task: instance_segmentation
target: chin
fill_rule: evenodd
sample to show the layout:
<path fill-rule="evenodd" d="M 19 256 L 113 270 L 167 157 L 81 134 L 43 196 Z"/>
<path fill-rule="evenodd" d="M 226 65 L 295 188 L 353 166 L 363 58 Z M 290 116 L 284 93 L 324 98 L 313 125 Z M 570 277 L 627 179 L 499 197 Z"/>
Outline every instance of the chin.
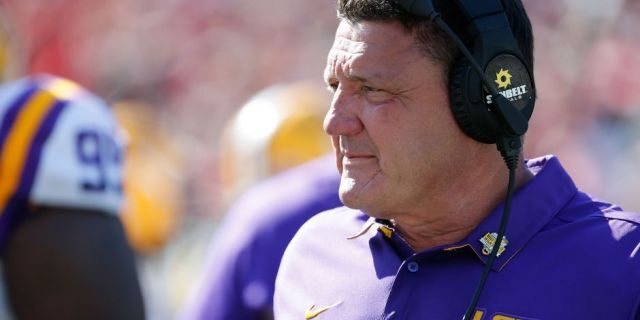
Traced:
<path fill-rule="evenodd" d="M 341 187 L 340 189 L 339 196 L 342 203 L 346 206 L 352 209 L 357 209 L 364 210 L 364 207 L 366 207 L 366 201 L 359 195 L 353 190 L 348 190 L 344 191 Z"/>
<path fill-rule="evenodd" d="M 360 206 L 357 200 L 357 197 L 352 196 L 349 191 L 345 192 L 342 192 L 344 191 L 340 190 L 339 195 L 339 197 L 342 203 L 346 206 L 352 209 L 360 209 Z"/>
<path fill-rule="evenodd" d="M 382 209 L 382 207 L 379 201 L 374 201 L 377 199 L 370 197 L 362 197 L 358 195 L 352 190 L 343 192 L 342 189 L 339 194 L 341 202 L 347 207 L 353 209 L 360 210 L 366 214 L 371 217 L 382 219 L 391 219 L 392 215 Z"/>

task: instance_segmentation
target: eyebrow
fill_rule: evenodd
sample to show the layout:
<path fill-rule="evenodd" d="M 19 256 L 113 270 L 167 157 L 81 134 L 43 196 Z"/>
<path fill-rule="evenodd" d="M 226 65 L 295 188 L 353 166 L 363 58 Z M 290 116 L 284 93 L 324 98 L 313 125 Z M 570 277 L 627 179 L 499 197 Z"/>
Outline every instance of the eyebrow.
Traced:
<path fill-rule="evenodd" d="M 374 80 L 381 77 L 379 73 L 375 72 L 369 75 L 363 74 L 355 74 L 350 70 L 344 70 L 343 73 L 346 78 L 351 81 L 366 82 L 373 80 Z M 323 71 L 323 77 L 326 80 L 327 77 L 332 78 L 330 77 L 335 77 L 335 73 L 332 68 L 328 68 L 328 65 Z M 326 71 L 329 70 L 328 72 Z"/>
<path fill-rule="evenodd" d="M 357 82 L 364 83 L 370 83 L 384 77 L 378 71 L 372 71 L 367 74 L 363 74 L 359 73 L 354 74 L 352 70 L 343 70 L 342 72 L 347 80 Z M 324 69 L 323 74 L 323 78 L 326 83 L 328 79 L 336 78 L 334 70 L 334 65 L 327 65 Z"/>
<path fill-rule="evenodd" d="M 371 83 L 371 79 L 366 78 L 362 76 L 354 75 L 347 75 L 346 78 L 347 79 L 350 81 L 363 83 L 368 84 L 366 83 Z M 323 80 L 328 83 L 330 79 L 334 79 L 337 77 L 333 76 L 333 75 L 332 71 L 328 76 L 324 75 L 323 76 Z"/>
<path fill-rule="evenodd" d="M 378 80 L 381 78 L 383 78 L 379 73 L 375 72 L 373 73 L 368 75 L 348 74 L 345 77 L 351 81 L 369 84 Z"/>

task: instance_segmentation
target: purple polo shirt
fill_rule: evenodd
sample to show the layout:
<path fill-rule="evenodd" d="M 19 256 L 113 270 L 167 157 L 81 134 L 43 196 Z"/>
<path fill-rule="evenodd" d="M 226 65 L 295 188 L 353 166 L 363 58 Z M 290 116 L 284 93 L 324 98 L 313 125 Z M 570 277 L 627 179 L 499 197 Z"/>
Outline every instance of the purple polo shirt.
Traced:
<path fill-rule="evenodd" d="M 286 247 L 300 226 L 315 214 L 341 205 L 338 195 L 340 177 L 335 165 L 335 159 L 332 154 L 309 162 L 268 179 L 250 190 L 237 201 L 227 213 L 210 249 L 204 276 L 197 286 L 180 314 L 179 318 L 185 320 L 205 319 L 210 320 L 232 320 L 271 319 L 273 315 L 273 296 L 276 276 L 279 264 Z"/>
<path fill-rule="evenodd" d="M 502 319 L 635 319 L 640 307 L 640 214 L 621 211 L 617 206 L 597 200 L 578 190 L 556 158 L 549 156 L 527 161 L 527 165 L 535 173 L 535 177 L 515 193 L 506 237 L 508 244 L 497 259 L 478 304 L 474 320 Z M 483 251 L 490 236 L 484 235 L 498 231 L 502 208 L 500 204 L 464 241 L 415 253 L 387 222 L 371 219 L 362 212 L 343 207 L 317 215 L 301 228 L 288 247 L 281 264 L 276 284 L 275 311 L 277 320 L 300 319 L 461 319 L 479 281 L 487 256 Z"/>

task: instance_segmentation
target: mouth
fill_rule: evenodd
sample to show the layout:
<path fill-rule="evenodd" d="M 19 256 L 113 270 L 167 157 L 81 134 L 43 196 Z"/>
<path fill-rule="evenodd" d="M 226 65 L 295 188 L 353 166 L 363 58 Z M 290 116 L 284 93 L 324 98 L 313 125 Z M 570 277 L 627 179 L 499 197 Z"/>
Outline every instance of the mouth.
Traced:
<path fill-rule="evenodd" d="M 377 157 L 369 154 L 364 154 L 348 152 L 344 152 L 342 153 L 343 159 L 343 164 L 354 164 L 368 162 L 372 161 L 377 159 Z"/>

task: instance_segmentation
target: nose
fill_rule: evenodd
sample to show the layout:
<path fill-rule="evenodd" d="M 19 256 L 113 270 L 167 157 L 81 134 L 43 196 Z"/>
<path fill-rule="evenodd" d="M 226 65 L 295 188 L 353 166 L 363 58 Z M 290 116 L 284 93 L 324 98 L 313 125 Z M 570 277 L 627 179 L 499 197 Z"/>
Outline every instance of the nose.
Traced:
<path fill-rule="evenodd" d="M 359 112 L 360 108 L 358 104 L 358 99 L 355 97 L 347 95 L 343 90 L 338 89 L 334 94 L 333 100 L 324 120 L 324 129 L 327 134 L 331 136 L 345 136 L 354 135 L 360 132 L 365 128 L 359 116 Z"/>

